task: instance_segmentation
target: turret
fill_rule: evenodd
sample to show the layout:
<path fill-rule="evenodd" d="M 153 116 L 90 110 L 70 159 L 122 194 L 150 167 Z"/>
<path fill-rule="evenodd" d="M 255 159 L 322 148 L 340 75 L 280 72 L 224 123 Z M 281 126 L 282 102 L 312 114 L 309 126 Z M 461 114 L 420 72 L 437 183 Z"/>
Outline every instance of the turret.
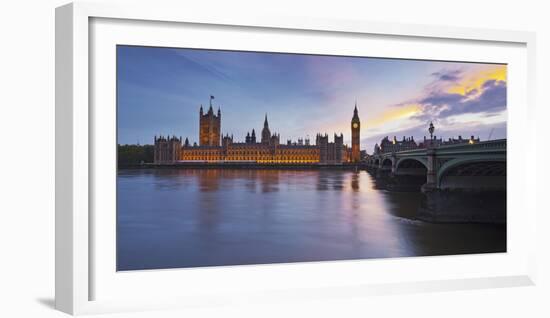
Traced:
<path fill-rule="evenodd" d="M 264 127 L 262 130 L 261 142 L 265 144 L 269 144 L 270 142 L 271 134 L 269 128 L 267 117 L 267 113 L 266 113 L 264 121 Z"/>
<path fill-rule="evenodd" d="M 251 140 L 252 143 L 256 143 L 256 138 L 255 131 L 256 130 L 252 129 Z"/>

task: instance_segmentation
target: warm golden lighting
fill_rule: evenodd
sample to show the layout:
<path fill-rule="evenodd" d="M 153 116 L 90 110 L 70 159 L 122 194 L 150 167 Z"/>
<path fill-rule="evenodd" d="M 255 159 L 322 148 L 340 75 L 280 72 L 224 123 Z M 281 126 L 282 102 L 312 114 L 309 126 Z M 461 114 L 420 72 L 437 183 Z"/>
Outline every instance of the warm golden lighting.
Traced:
<path fill-rule="evenodd" d="M 371 119 L 367 122 L 367 126 L 372 127 L 376 127 L 395 120 L 404 118 L 408 118 L 417 113 L 421 110 L 421 106 L 418 104 L 411 104 L 397 108 L 393 108 L 386 111 L 380 115 Z"/>
<path fill-rule="evenodd" d="M 206 163 L 214 164 L 219 163 L 275 164 L 339 164 L 349 161 L 352 153 L 356 152 L 356 163 L 360 160 L 359 148 L 350 148 L 343 143 L 343 134 L 334 135 L 334 142 L 329 142 L 329 137 L 326 133 L 322 135 L 317 133 L 315 144 L 310 144 L 309 137 L 304 140 L 299 138 L 297 143 L 293 143 L 289 140 L 287 144 L 280 144 L 280 134 L 270 134 L 266 114 L 261 142 L 256 142 L 254 130 L 246 136 L 245 142 L 234 142 L 233 137 L 226 134 L 223 138 L 221 145 L 218 144 L 221 137 L 218 133 L 221 122 L 221 112 L 218 110 L 218 116 L 214 116 L 211 108 L 207 115 L 203 115 L 203 109 L 201 108 L 200 135 L 203 140 L 199 146 L 195 142 L 192 147 L 187 138 L 182 146 L 182 138 L 155 138 L 155 163 L 185 162 Z M 357 134 L 357 146 L 360 123 L 356 107 L 354 112 L 352 133 Z M 213 129 L 215 133 L 213 138 L 210 133 Z M 213 124 L 212 115 L 215 119 Z"/>
<path fill-rule="evenodd" d="M 507 74 L 505 65 L 495 65 L 472 74 L 468 74 L 458 83 L 450 87 L 447 91 L 449 93 L 464 95 L 468 94 L 477 89 L 477 94 L 481 94 L 481 89 L 484 83 L 489 80 L 506 81 Z"/>
<path fill-rule="evenodd" d="M 474 144 L 474 140 L 472 139 L 470 139 L 469 142 L 469 144 Z"/>

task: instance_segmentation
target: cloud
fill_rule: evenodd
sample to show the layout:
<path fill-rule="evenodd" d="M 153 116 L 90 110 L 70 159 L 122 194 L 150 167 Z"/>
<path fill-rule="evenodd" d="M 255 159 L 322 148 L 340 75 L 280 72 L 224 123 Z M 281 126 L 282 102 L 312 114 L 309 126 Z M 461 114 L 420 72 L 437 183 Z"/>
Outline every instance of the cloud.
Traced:
<path fill-rule="evenodd" d="M 470 65 L 459 69 L 444 69 L 428 74 L 433 80 L 425 85 L 417 97 L 395 104 L 387 110 L 370 119 L 367 124 L 368 130 L 367 138 L 361 140 L 370 152 L 373 145 L 385 136 L 397 136 L 399 140 L 404 136 L 413 136 L 420 141 L 427 133 L 428 122 L 433 121 L 436 126 L 437 135 L 445 138 L 454 137 L 459 135 L 468 136 L 472 135 L 484 137 L 493 129 L 499 132 L 492 137 L 506 138 L 507 98 L 506 65 Z"/>
<path fill-rule="evenodd" d="M 431 75 L 437 78 L 436 79 L 436 80 L 441 81 L 456 82 L 460 80 L 462 75 L 462 71 L 460 70 L 443 70 L 441 71 L 432 73 Z"/>
<path fill-rule="evenodd" d="M 456 93 L 464 95 L 472 93 L 472 91 L 476 91 L 480 92 L 483 88 L 484 83 L 489 80 L 494 80 L 507 82 L 507 69 L 506 65 L 498 65 L 494 64 L 492 65 L 480 65 L 462 73 L 460 80 L 447 87 L 445 91 L 449 93 Z"/>
<path fill-rule="evenodd" d="M 197 73 L 205 72 L 223 81 L 232 82 L 231 76 L 222 70 L 211 63 L 207 63 L 205 59 L 199 59 L 193 58 L 189 52 L 188 52 L 175 49 L 173 50 L 183 63 L 183 67 L 182 69 L 186 71 L 191 70 L 197 70 Z"/>
<path fill-rule="evenodd" d="M 435 118 L 442 119 L 450 116 L 467 113 L 482 113 L 487 114 L 499 112 L 506 109 L 506 97 L 507 87 L 506 82 L 492 79 L 483 82 L 480 89 L 474 89 L 463 95 L 462 94 L 439 91 L 432 92 L 427 96 L 418 101 L 422 109 L 420 113 L 415 117 L 422 120 L 430 120 Z"/>
<path fill-rule="evenodd" d="M 506 138 L 506 122 L 501 121 L 488 123 L 484 122 L 480 122 L 475 119 L 471 122 L 466 118 L 460 119 L 451 124 L 443 123 L 436 124 L 436 130 L 435 135 L 439 138 L 446 140 L 449 138 L 456 138 L 461 135 L 464 138 L 468 138 L 473 135 L 476 139 L 478 137 L 483 140 L 487 140 L 490 134 L 492 139 Z M 393 138 L 394 135 L 400 141 L 403 136 L 408 137 L 414 137 L 415 142 L 422 142 L 425 136 L 429 138 L 428 125 L 422 122 L 422 124 L 392 131 L 382 131 L 374 132 L 361 139 L 361 147 L 367 150 L 368 153 L 372 153 L 375 144 L 379 142 L 385 137 Z"/>

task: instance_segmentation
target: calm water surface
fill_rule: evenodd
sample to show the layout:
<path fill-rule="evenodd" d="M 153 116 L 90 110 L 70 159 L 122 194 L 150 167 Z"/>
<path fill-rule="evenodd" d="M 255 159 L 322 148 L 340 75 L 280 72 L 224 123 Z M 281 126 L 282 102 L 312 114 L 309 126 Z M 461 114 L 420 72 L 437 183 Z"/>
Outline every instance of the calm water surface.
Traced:
<path fill-rule="evenodd" d="M 149 269 L 330 260 L 499 252 L 506 251 L 506 227 L 502 225 L 458 224 L 433 224 L 414 220 L 421 197 L 421 193 L 395 193 L 377 189 L 375 181 L 367 172 L 308 170 L 264 170 L 152 169 L 148 170 L 120 170 L 118 176 L 117 256 L 118 270 Z"/>

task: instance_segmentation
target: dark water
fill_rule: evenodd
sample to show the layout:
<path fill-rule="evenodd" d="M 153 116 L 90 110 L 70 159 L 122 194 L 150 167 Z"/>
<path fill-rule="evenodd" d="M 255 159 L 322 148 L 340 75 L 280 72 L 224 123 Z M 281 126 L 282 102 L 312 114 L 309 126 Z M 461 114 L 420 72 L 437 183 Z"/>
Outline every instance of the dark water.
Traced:
<path fill-rule="evenodd" d="M 502 225 L 463 224 L 432 224 L 414 220 L 421 197 L 421 193 L 397 193 L 377 190 L 371 176 L 367 172 L 335 171 L 254 170 L 160 169 L 156 170 L 120 170 L 118 176 L 117 256 L 119 270 L 146 269 L 331 260 L 499 252 L 506 251 L 506 228 Z"/>

